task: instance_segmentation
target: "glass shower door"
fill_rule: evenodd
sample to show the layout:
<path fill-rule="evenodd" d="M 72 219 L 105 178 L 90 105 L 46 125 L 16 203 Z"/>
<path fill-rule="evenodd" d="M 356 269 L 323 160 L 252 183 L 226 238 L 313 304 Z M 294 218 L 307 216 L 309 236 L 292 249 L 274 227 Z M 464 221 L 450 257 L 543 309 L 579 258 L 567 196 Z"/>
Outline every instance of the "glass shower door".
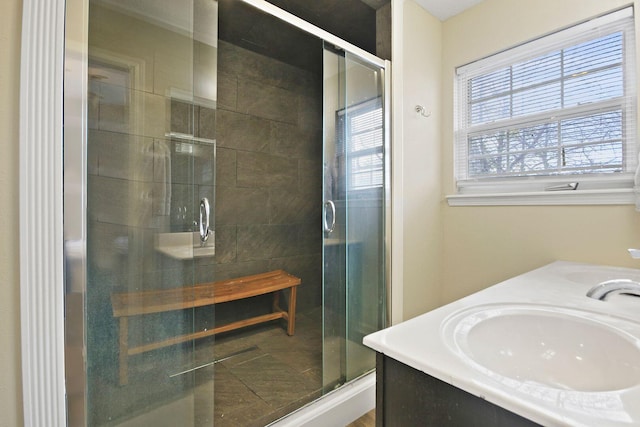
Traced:
<path fill-rule="evenodd" d="M 375 354 L 361 344 L 364 336 L 385 326 L 385 202 L 385 169 L 383 70 L 353 55 L 324 46 L 324 177 L 323 194 L 324 198 L 323 225 L 323 306 L 324 320 L 323 383 L 326 391 L 365 373 L 375 367 Z"/>
<path fill-rule="evenodd" d="M 213 255 L 212 216 L 214 211 L 215 141 L 212 136 L 216 80 L 216 34 L 209 34 L 216 25 L 216 2 L 201 0 L 174 1 L 171 10 L 152 9 L 146 4 L 123 1 L 89 0 L 88 47 L 86 213 L 87 241 L 86 282 L 84 300 L 86 351 L 86 423 L 90 426 L 177 426 L 211 425 L 213 421 L 213 340 L 196 345 L 193 336 L 213 324 L 212 314 L 190 306 L 190 290 L 196 283 L 215 281 L 210 266 Z M 198 32 L 196 26 L 205 26 L 208 33 Z M 202 22 L 207 17 L 214 22 Z"/>

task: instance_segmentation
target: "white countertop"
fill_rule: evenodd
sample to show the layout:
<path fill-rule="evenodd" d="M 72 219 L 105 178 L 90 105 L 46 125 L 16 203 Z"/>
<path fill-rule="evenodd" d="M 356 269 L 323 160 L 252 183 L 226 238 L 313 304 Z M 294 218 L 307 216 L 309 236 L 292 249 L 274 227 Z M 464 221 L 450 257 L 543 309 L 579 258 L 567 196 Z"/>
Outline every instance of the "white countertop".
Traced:
<path fill-rule="evenodd" d="M 640 347 L 640 334 L 635 334 L 635 327 L 640 324 L 640 298 L 629 296 L 611 296 L 605 302 L 586 297 L 586 293 L 592 286 L 607 280 L 626 278 L 640 282 L 640 270 L 592 265 L 558 261 L 503 282 L 417 317 L 365 337 L 364 344 L 373 349 L 412 367 L 542 425 L 549 426 L 640 426 L 640 384 L 620 390 L 580 391 L 550 387 L 531 382 L 514 380 L 474 366 L 451 342 L 451 320 L 460 316 L 460 312 L 479 306 L 522 305 L 540 305 L 558 307 L 564 310 L 576 309 L 592 313 L 596 317 L 633 324 L 632 334 L 637 340 L 635 345 Z"/>

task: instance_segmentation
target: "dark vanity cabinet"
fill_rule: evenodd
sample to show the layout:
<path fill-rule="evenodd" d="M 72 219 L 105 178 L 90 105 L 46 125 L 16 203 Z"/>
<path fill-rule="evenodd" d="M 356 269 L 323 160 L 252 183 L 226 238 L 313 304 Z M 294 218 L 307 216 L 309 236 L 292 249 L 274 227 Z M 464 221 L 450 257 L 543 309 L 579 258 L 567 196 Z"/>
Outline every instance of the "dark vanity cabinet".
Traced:
<path fill-rule="evenodd" d="M 381 353 L 377 353 L 376 368 L 377 385 L 376 396 L 376 427 L 417 427 L 426 426 L 443 427 L 447 426 L 470 427 L 502 427 L 539 426 L 533 422 L 487 401 L 406 365 Z"/>

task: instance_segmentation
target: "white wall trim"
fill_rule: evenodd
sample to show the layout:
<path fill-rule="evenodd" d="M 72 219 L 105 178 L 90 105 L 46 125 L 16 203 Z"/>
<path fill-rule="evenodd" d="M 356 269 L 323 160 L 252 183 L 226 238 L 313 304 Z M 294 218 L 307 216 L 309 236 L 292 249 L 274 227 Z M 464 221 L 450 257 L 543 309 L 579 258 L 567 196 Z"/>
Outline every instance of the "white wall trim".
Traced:
<path fill-rule="evenodd" d="M 391 101 L 392 151 L 391 184 L 392 205 L 391 278 L 391 324 L 395 325 L 404 320 L 404 301 L 403 290 L 404 270 L 403 255 L 404 241 L 403 237 L 404 231 L 403 223 L 404 219 L 403 168 L 403 99 L 402 86 L 403 40 L 402 36 L 404 0 L 392 0 L 392 53 L 393 71 L 391 75 Z"/>
<path fill-rule="evenodd" d="M 25 426 L 66 426 L 64 348 L 63 193 L 62 183 L 63 173 L 62 147 L 64 28 L 65 0 L 23 0 L 22 44 L 20 98 L 20 288 L 22 376 L 23 386 L 23 409 Z"/>
<path fill-rule="evenodd" d="M 446 196 L 449 206 L 487 206 L 550 205 L 631 205 L 635 204 L 635 194 L 633 189 L 609 189 L 607 190 L 584 190 L 545 192 L 526 192 L 479 194 L 468 194 L 450 195 Z"/>

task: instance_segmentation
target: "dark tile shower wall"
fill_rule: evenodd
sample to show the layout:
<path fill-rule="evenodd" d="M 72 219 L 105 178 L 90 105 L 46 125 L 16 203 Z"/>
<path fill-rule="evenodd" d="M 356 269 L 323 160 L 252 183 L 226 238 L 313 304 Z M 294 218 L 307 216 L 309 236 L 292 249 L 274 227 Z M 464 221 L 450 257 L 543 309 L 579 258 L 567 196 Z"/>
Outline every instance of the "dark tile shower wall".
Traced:
<path fill-rule="evenodd" d="M 216 239 L 216 257 L 196 259 L 196 283 L 232 278 L 282 268 L 302 278 L 303 284 L 298 293 L 298 310 L 303 311 L 321 304 L 321 238 L 320 223 L 322 158 L 321 85 L 320 76 L 220 40 L 218 48 L 218 91 L 217 110 L 174 100 L 171 104 L 170 124 L 172 132 L 191 134 L 201 138 L 216 139 L 215 186 L 214 208 Z M 230 303 L 216 307 L 217 322 L 224 322 L 263 312 L 270 302 L 266 297 Z M 194 155 L 193 165 L 182 169 L 194 173 L 197 196 L 214 194 L 202 180 L 202 159 Z M 189 228 L 190 215 L 181 219 L 172 214 L 171 221 L 172 231 L 183 231 Z M 211 310 L 202 309 L 199 318 L 200 328 L 212 325 Z M 174 180 L 172 193 L 177 197 L 190 195 Z"/>
<path fill-rule="evenodd" d="M 218 47 L 218 100 L 215 121 L 215 134 L 217 145 L 215 204 L 216 254 L 213 260 L 197 259 L 197 281 L 219 280 L 278 269 L 285 269 L 303 280 L 298 292 L 298 311 L 304 311 L 321 305 L 322 251 L 321 219 L 322 161 L 322 77 L 220 40 Z M 232 317 L 242 317 L 254 311 L 263 310 L 270 303 L 267 297 L 216 306 L 218 321 Z M 210 127 L 211 118 L 203 119 L 204 108 L 199 108 L 198 135 L 205 137 L 204 126 Z"/>

